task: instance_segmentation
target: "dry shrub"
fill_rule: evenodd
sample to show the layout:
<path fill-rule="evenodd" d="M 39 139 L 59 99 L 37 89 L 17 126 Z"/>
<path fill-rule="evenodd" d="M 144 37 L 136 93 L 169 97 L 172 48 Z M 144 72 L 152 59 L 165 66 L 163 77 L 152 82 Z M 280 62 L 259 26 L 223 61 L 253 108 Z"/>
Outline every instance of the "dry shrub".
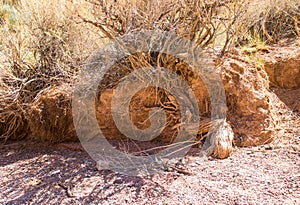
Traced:
<path fill-rule="evenodd" d="M 278 0 L 262 1 L 250 0 L 246 9 L 245 15 L 241 19 L 241 21 L 236 23 L 235 28 L 239 34 L 238 38 L 241 40 L 251 41 L 251 38 L 259 38 L 269 43 L 275 43 L 282 39 L 287 38 L 292 38 L 299 37 L 300 35 L 299 29 L 300 25 L 300 5 L 298 1 L 294 0 Z"/>
<path fill-rule="evenodd" d="M 213 47 L 217 43 L 219 36 L 223 37 L 220 52 L 222 56 L 225 53 L 235 38 L 234 24 L 244 13 L 245 1 L 204 1 L 192 0 L 182 1 L 178 0 L 156 1 L 145 0 L 141 1 L 128 1 L 130 0 L 116 1 L 87 0 L 93 7 L 90 16 L 79 13 L 79 17 L 83 22 L 96 26 L 105 38 L 112 39 L 127 34 L 143 30 L 160 30 L 173 32 L 190 40 L 199 48 Z M 120 79 L 124 77 L 133 70 L 144 67 L 153 66 L 163 67 L 178 72 L 192 87 L 197 99 L 201 114 L 210 114 L 210 109 L 209 98 L 204 85 L 198 82 L 197 76 L 189 70 L 187 65 L 180 65 L 176 63 L 176 59 L 161 55 L 161 54 L 156 55 L 152 53 L 144 53 L 144 55 L 139 55 L 125 60 L 119 65 L 111 69 L 104 77 L 106 81 L 99 90 L 100 96 L 100 106 L 101 104 L 101 97 L 108 103 L 99 107 L 98 111 L 106 116 L 107 121 L 99 120 L 100 126 L 107 130 L 112 130 L 113 135 L 120 135 L 116 128 L 110 115 L 109 105 L 111 96 L 105 89 L 114 89 Z M 173 128 L 179 128 L 181 123 L 178 115 L 179 109 L 175 101 L 165 92 L 161 93 L 168 98 L 164 98 L 154 90 L 150 89 L 137 95 L 135 99 L 132 100 L 131 113 L 134 124 L 145 123 L 141 128 L 147 128 L 149 109 L 148 105 L 151 104 L 150 108 L 157 107 L 167 108 L 169 103 L 173 109 L 167 114 L 168 118 L 168 125 L 161 135 L 159 140 L 165 140 L 168 142 L 172 142 L 177 130 Z M 218 157 L 223 158 L 228 156 L 231 151 L 232 135 L 232 131 L 225 121 L 222 127 L 229 132 L 220 133 L 216 135 L 218 139 L 209 139 L 210 145 L 213 149 L 210 154 L 214 153 Z M 198 133 L 201 139 L 204 133 L 209 124 L 206 120 L 199 129 Z M 142 110 L 143 114 L 134 113 L 134 110 Z M 191 74 L 192 78 L 187 78 Z M 158 103 L 155 99 L 159 99 Z"/>
<path fill-rule="evenodd" d="M 111 39 L 115 37 L 144 29 L 149 30 L 155 30 L 159 29 L 165 31 L 170 31 L 175 32 L 179 35 L 187 38 L 200 47 L 213 46 L 216 42 L 218 37 L 222 35 L 221 54 L 226 51 L 234 39 L 235 31 L 233 25 L 237 22 L 244 12 L 246 0 L 238 1 L 240 0 L 216 0 L 210 1 L 200 0 L 188 0 L 184 1 L 178 0 L 140 0 L 134 1 L 130 0 L 114 1 L 87 0 L 93 7 L 89 17 L 83 14 L 79 14 L 80 19 L 87 23 L 97 27 L 104 37 Z"/>
<path fill-rule="evenodd" d="M 149 65 L 153 66 L 153 70 L 158 65 L 175 72 L 183 78 L 188 83 L 196 98 L 201 118 L 203 122 L 210 117 L 210 109 L 209 95 L 204 83 L 198 74 L 193 71 L 187 64 L 182 61 L 176 61 L 175 57 L 164 55 L 158 60 L 158 55 L 153 54 L 145 55 L 137 54 L 131 56 L 131 60 L 127 59 L 124 59 L 105 74 L 103 80 L 99 86 L 99 100 L 97 104 L 98 119 L 99 125 L 107 139 L 126 138 L 119 131 L 115 125 L 112 117 L 111 104 L 113 92 L 119 81 L 126 79 L 126 75 L 133 70 L 145 67 Z M 162 132 L 154 141 L 158 141 L 168 143 L 172 143 L 177 135 L 181 123 L 180 108 L 176 98 L 166 90 L 155 87 L 146 87 L 139 91 L 131 100 L 129 110 L 133 124 L 142 130 L 148 128 L 150 125 L 149 115 L 150 117 L 150 110 L 158 107 L 164 109 L 167 117 L 167 121 Z M 208 133 L 208 129 L 199 129 L 199 135 Z M 151 56 L 151 65 L 148 60 Z M 171 84 L 174 88 L 177 85 Z M 187 105 L 189 98 L 186 99 Z M 130 64 L 126 63 L 128 60 Z M 116 70 L 118 72 L 112 72 Z M 122 101 L 125 99 L 119 99 Z"/>
<path fill-rule="evenodd" d="M 35 0 L 31 1 L 21 0 L 17 3 L 14 1 L 4 1 L 0 3 L 0 10 L 4 7 L 14 8 L 17 12 L 15 21 L 13 22 L 8 19 L 10 15 L 3 16 L 1 21 L 0 32 L 1 37 L 0 42 L 0 70 L 4 71 L 1 75 L 1 84 L 0 88 L 1 102 L 0 119 L 1 125 L 0 134 L 1 138 L 10 139 L 14 138 L 16 139 L 23 138 L 28 132 L 28 124 L 33 125 L 30 118 L 26 115 L 31 112 L 32 103 L 38 101 L 40 94 L 51 86 L 59 85 L 65 83 L 72 83 L 74 77 L 78 71 L 80 65 L 90 54 L 97 46 L 96 41 L 97 37 L 92 29 L 85 30 L 89 27 L 72 20 L 75 15 L 76 9 L 71 2 L 66 0 L 42 1 Z M 19 129 L 23 131 L 22 135 L 14 131 Z M 88 39 L 90 43 L 87 43 Z"/>
<path fill-rule="evenodd" d="M 126 0 L 117 2 L 107 1 L 88 0 L 93 6 L 92 15 L 88 17 L 79 13 L 79 17 L 83 22 L 93 25 L 99 29 L 103 36 L 109 39 L 113 39 L 119 36 L 142 30 L 160 30 L 173 32 L 190 40 L 199 48 L 205 48 L 214 45 L 216 40 L 219 35 L 224 35 L 225 37 L 221 50 L 222 56 L 230 45 L 234 35 L 233 25 L 243 13 L 243 1 L 198 1 L 194 0 L 182 1 L 177 0 L 159 1 L 130 1 Z M 100 127 L 104 127 L 108 133 L 113 133 L 120 136 L 114 124 L 109 110 L 110 96 L 105 89 L 114 89 L 120 79 L 124 78 L 127 74 L 134 70 L 144 67 L 153 66 L 163 67 L 177 72 L 191 85 L 198 101 L 198 105 L 201 111 L 205 110 L 206 114 L 211 112 L 207 93 L 202 83 L 197 83 L 197 78 L 194 73 L 189 70 L 187 65 L 177 64 L 177 59 L 159 54 L 145 53 L 124 60 L 120 65 L 116 66 L 103 76 L 107 82 L 103 82 L 99 90 L 100 96 L 100 106 L 101 104 L 101 94 L 105 94 L 104 98 L 108 105 L 101 106 L 98 112 L 106 114 L 107 117 L 99 120 Z M 132 99 L 132 110 L 142 110 L 145 114 L 139 114 L 132 113 L 132 118 L 135 124 L 142 123 L 146 120 L 148 116 L 147 105 L 151 104 L 151 108 L 156 106 L 164 108 L 170 103 L 174 109 L 168 114 L 168 125 L 160 137 L 168 142 L 172 142 L 177 130 L 172 128 L 179 128 L 181 123 L 178 119 L 179 108 L 171 97 L 164 98 L 154 90 L 150 89 L 143 93 L 143 97 L 146 97 L 145 101 L 138 99 L 142 96 L 136 95 L 138 100 Z M 213 151 L 210 152 L 221 158 L 228 156 L 231 151 L 232 135 L 232 130 L 227 129 L 230 125 L 224 124 L 223 128 L 229 131 L 224 136 L 220 134 L 216 135 L 219 140 L 213 139 L 209 140 Z M 167 92 L 162 92 L 163 96 L 168 96 Z M 202 135 L 203 130 L 199 129 L 199 135 Z M 145 128 L 149 125 L 146 124 L 140 128 Z M 170 119 L 171 113 L 173 119 Z M 153 97 L 147 98 L 148 95 Z M 158 97 L 159 101 L 155 101 Z M 186 78 L 191 75 L 191 78 Z"/>
<path fill-rule="evenodd" d="M 107 138 L 124 138 L 116 127 L 112 118 L 111 104 L 112 93 L 120 80 L 124 80 L 131 71 L 142 69 L 151 66 L 155 69 L 161 67 L 173 71 L 182 77 L 188 83 L 196 97 L 198 106 L 200 110 L 202 119 L 200 127 L 189 127 L 197 131 L 200 138 L 208 132 L 206 124 L 210 124 L 203 120 L 203 118 L 210 116 L 210 106 L 208 93 L 203 82 L 198 74 L 184 62 L 172 56 L 153 52 L 148 53 L 137 53 L 123 59 L 111 68 L 107 73 L 103 73 L 104 77 L 99 86 L 99 101 L 97 106 L 98 110 L 98 114 L 102 118 L 98 118 L 99 124 Z M 131 119 L 133 123 L 142 129 L 147 129 L 150 125 L 148 119 L 150 114 L 149 110 L 155 107 L 159 107 L 165 110 L 167 114 L 167 123 L 157 140 L 168 143 L 172 143 L 182 125 L 181 119 L 179 114 L 181 109 L 178 105 L 175 98 L 166 91 L 162 89 L 154 88 L 150 87 L 138 92 L 131 101 L 130 108 Z M 210 147 L 216 146 L 219 151 L 213 151 L 216 157 L 224 158 L 228 156 L 231 151 L 233 134 L 231 129 L 224 135 L 217 135 L 218 141 L 213 138 L 209 141 L 212 143 Z M 90 60 L 89 64 L 94 66 L 103 63 L 99 59 L 103 56 L 100 53 Z M 165 81 L 171 89 L 181 91 L 179 85 L 174 84 L 174 80 L 166 79 Z M 190 96 L 184 95 L 177 95 L 182 97 L 186 105 L 189 105 Z M 120 116 L 125 115 L 126 105 L 122 105 L 117 112 L 122 114 Z M 104 50 L 106 55 L 110 55 L 115 49 Z M 123 101 L 122 97 L 116 96 L 119 102 Z M 194 115 L 193 109 L 189 107 L 186 111 L 190 111 Z M 221 126 L 227 130 L 229 126 Z M 93 78 L 93 74 L 88 73 L 89 76 Z M 127 124 L 123 123 L 125 130 Z M 129 82 L 132 83 L 140 83 L 142 82 Z M 176 138 L 176 140 L 185 140 Z M 124 89 L 123 93 L 127 93 Z M 131 129 L 128 125 L 127 129 Z M 207 63 L 203 58 L 202 60 Z"/>
<path fill-rule="evenodd" d="M 9 139 L 21 139 L 25 137 L 27 133 L 28 129 L 27 121 L 26 121 L 23 110 L 19 103 L 16 99 L 16 95 L 17 93 L 11 90 L 8 90 L 11 88 L 5 87 L 1 87 L 5 84 L 1 84 L 0 91 L 0 139 L 4 139 L 5 141 Z"/>

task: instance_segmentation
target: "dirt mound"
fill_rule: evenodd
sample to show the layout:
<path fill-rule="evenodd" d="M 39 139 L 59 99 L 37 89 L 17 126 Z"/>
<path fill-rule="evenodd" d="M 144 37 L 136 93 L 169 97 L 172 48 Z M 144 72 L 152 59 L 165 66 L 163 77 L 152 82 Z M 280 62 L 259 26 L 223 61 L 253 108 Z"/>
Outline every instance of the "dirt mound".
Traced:
<path fill-rule="evenodd" d="M 268 74 L 270 82 L 270 86 L 279 88 L 290 89 L 300 89 L 300 40 L 295 41 L 287 40 L 282 40 L 279 44 L 272 46 L 268 47 L 268 53 L 259 53 L 258 56 L 263 57 L 264 61 L 264 68 Z"/>
<path fill-rule="evenodd" d="M 276 116 L 276 110 L 273 109 L 271 101 L 273 93 L 269 92 L 269 83 L 267 73 L 263 70 L 256 68 L 254 64 L 236 60 L 233 57 L 221 63 L 218 67 L 222 77 L 227 97 L 228 114 L 227 118 L 235 134 L 234 139 L 234 143 L 239 146 L 250 146 L 262 144 L 272 141 L 275 126 L 273 121 Z M 154 139 L 163 142 L 168 143 L 172 142 L 180 126 L 180 115 L 178 105 L 171 95 L 163 93 L 164 97 L 157 95 L 156 89 L 148 89 L 140 92 L 135 95 L 131 102 L 130 111 L 131 115 L 131 119 L 136 126 L 140 129 L 145 129 L 150 126 L 149 116 L 149 112 L 152 108 L 157 107 L 167 108 L 165 110 L 167 114 L 167 125 L 159 137 Z M 111 112 L 111 102 L 114 89 L 107 89 L 99 96 L 99 104 L 97 108 L 98 123 L 104 135 L 109 139 L 127 139 L 117 128 L 113 120 Z M 209 96 L 202 82 L 194 79 L 192 88 L 196 96 L 202 120 L 198 134 L 200 137 L 208 132 L 209 128 L 209 121 L 210 109 Z"/>
<path fill-rule="evenodd" d="M 269 52 L 259 53 L 260 57 L 264 57 L 266 64 L 266 69 L 258 68 L 255 63 L 241 58 L 242 53 L 230 54 L 223 59 L 216 60 L 216 67 L 223 81 L 227 99 L 227 123 L 223 124 L 227 131 L 234 130 L 234 144 L 238 146 L 253 146 L 271 142 L 281 126 L 278 119 L 291 110 L 299 112 L 299 89 L 289 89 L 289 91 L 277 89 L 275 93 L 269 88 L 271 79 L 271 85 L 296 88 L 299 84 L 299 78 L 294 76 L 299 75 L 299 67 L 298 51 L 293 54 L 289 55 L 290 51 L 281 51 L 275 45 Z M 68 83 L 63 85 L 50 87 L 38 96 L 25 114 L 23 133 L 33 139 L 54 142 L 78 141 L 73 123 L 72 110 L 72 88 Z M 153 87 L 149 87 L 136 93 L 130 102 L 129 111 L 131 120 L 136 127 L 143 130 L 151 126 L 150 120 L 153 108 L 158 107 L 164 110 L 166 114 L 166 124 L 160 135 L 152 141 L 167 144 L 173 142 L 181 125 L 180 107 L 173 96 L 167 92 Z M 128 140 L 118 129 L 112 117 L 111 106 L 112 97 L 115 87 L 110 85 L 116 83 L 123 77 L 113 78 L 119 74 L 117 69 L 114 75 L 106 76 L 108 80 L 101 86 L 104 86 L 99 95 L 99 99 L 95 102 L 98 124 L 106 138 L 110 140 Z M 181 64 L 177 68 L 175 63 L 172 68 L 187 81 L 195 95 L 200 114 L 200 126 L 198 130 L 198 143 L 202 144 L 208 132 L 211 125 L 210 117 L 211 109 L 209 94 L 201 78 L 195 74 L 191 74 L 189 68 Z M 7 117 L 5 121 L 1 120 L 0 125 L 1 134 L 8 131 L 2 124 L 15 120 Z M 228 143 L 228 148 L 222 151 L 228 157 L 230 148 Z M 232 135 L 229 133 L 225 141 L 229 141 Z M 286 103 L 289 107 L 284 107 L 282 102 Z M 281 68 L 287 72 L 278 72 Z M 285 111 L 278 111 L 279 107 Z M 224 155 L 220 152 L 219 157 Z M 124 75 L 128 74 L 127 70 Z"/>
<path fill-rule="evenodd" d="M 142 90 L 135 94 L 130 103 L 129 111 L 132 122 L 138 129 L 144 130 L 151 126 L 150 118 L 154 114 L 150 111 L 155 108 L 159 108 L 164 109 L 166 116 L 166 124 L 160 135 L 152 141 L 159 141 L 165 143 L 172 143 L 177 135 L 181 122 L 180 109 L 179 105 L 174 96 L 167 92 L 156 88 L 150 87 Z M 111 107 L 114 89 L 108 89 L 102 93 L 99 98 L 99 104 L 97 107 L 97 117 L 99 125 L 104 135 L 109 139 L 126 139 L 126 137 L 119 131 L 114 122 Z M 198 83 L 193 84 L 192 89 L 196 97 L 202 123 L 202 129 L 198 130 L 199 135 L 208 132 L 207 126 L 203 126 L 204 124 L 208 124 L 209 122 L 208 118 L 210 114 L 209 96 L 207 90 L 202 81 L 199 79 Z"/>
<path fill-rule="evenodd" d="M 253 63 L 248 63 L 238 60 L 234 60 L 233 56 L 220 64 L 219 68 L 223 81 L 227 99 L 228 114 L 227 118 L 234 132 L 234 144 L 240 146 L 253 146 L 267 143 L 273 140 L 275 129 L 274 121 L 277 116 L 276 112 L 273 108 L 271 99 L 274 94 L 270 92 L 269 87 L 268 74 L 263 70 L 257 69 Z M 131 107 L 131 112 L 133 112 L 132 118 L 136 125 L 142 129 L 147 128 L 149 121 L 146 120 L 149 116 L 149 108 L 161 105 L 155 103 L 156 95 L 149 93 L 141 93 L 132 100 L 133 104 L 140 106 L 136 107 Z M 98 120 L 106 135 L 111 136 L 122 136 L 115 126 L 109 109 L 111 101 L 112 89 L 102 94 L 100 100 L 102 105 L 98 107 L 98 114 L 103 117 Z M 174 115 L 175 109 L 168 113 L 170 127 L 167 127 L 158 139 L 167 142 L 171 142 L 173 136 L 176 136 L 176 130 L 171 130 L 178 122 L 178 115 Z M 198 105 L 201 111 L 207 114 L 210 109 L 209 100 L 209 96 L 201 94 L 205 90 L 196 85 L 196 96 L 198 100 Z M 203 125 L 208 122 L 203 119 L 202 126 L 208 128 L 205 130 L 207 133 L 209 126 Z M 204 130 L 198 130 L 200 135 L 205 134 Z"/>
<path fill-rule="evenodd" d="M 224 61 L 220 68 L 227 96 L 228 114 L 228 120 L 235 134 L 234 143 L 240 146 L 249 146 L 263 144 L 271 141 L 272 135 L 272 131 L 274 127 L 272 117 L 275 114 L 270 105 L 270 99 L 269 84 L 266 72 L 262 70 L 257 70 L 254 65 L 231 59 Z M 32 137 L 55 142 L 67 141 L 77 139 L 75 133 L 72 120 L 71 105 L 71 95 L 72 91 L 64 86 L 60 87 L 52 87 L 36 100 L 28 118 Z M 150 126 L 149 116 L 151 108 L 160 107 L 165 109 L 167 114 L 167 125 L 159 137 L 154 140 L 166 143 L 171 143 L 180 126 L 180 114 L 178 105 L 172 96 L 164 92 L 157 95 L 155 88 L 154 89 L 143 90 L 135 95 L 131 102 L 130 111 L 133 123 L 140 129 L 145 129 Z M 97 107 L 97 119 L 102 132 L 109 139 L 127 139 L 117 128 L 113 120 L 111 110 L 111 101 L 113 93 L 113 89 L 107 89 L 99 96 L 99 104 Z M 209 120 L 210 109 L 209 96 L 205 87 L 200 80 L 197 84 L 193 84 L 193 90 L 195 93 L 201 116 L 201 130 L 199 130 L 199 136 L 208 132 L 209 126 Z"/>
<path fill-rule="evenodd" d="M 253 64 L 231 59 L 227 59 L 221 67 L 221 72 L 227 97 L 228 114 L 228 118 L 235 134 L 234 143 L 239 146 L 250 146 L 262 144 L 272 141 L 272 131 L 274 127 L 272 116 L 274 111 L 270 105 L 270 97 L 271 93 L 268 90 L 268 80 L 266 72 L 262 70 L 258 70 Z"/>
<path fill-rule="evenodd" d="M 37 99 L 33 104 L 27 115 L 28 122 L 30 130 L 29 136 L 33 139 L 38 140 L 46 141 L 55 143 L 59 142 L 78 141 L 73 124 L 72 112 L 71 101 L 72 94 L 72 90 L 70 86 L 66 84 L 63 85 L 52 87 L 44 91 L 42 95 L 38 96 Z"/>

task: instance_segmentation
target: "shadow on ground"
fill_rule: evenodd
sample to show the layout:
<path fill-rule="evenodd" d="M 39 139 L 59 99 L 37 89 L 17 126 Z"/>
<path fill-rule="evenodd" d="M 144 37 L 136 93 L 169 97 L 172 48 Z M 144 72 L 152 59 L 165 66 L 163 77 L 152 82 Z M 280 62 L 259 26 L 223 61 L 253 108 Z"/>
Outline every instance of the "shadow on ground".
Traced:
<path fill-rule="evenodd" d="M 131 177 L 118 174 L 108 170 L 98 171 L 96 168 L 96 163 L 83 151 L 76 151 L 67 148 L 56 146 L 51 146 L 44 144 L 35 144 L 23 142 L 19 143 L 9 143 L 5 145 L 0 144 L 0 176 L 1 180 L 0 193 L 0 204 L 23 204 L 27 203 L 36 204 L 64 204 L 77 203 L 84 204 L 96 201 L 100 203 L 109 199 L 111 202 L 115 198 L 116 202 L 122 200 L 114 196 L 121 193 L 129 188 L 130 190 L 131 199 L 143 197 L 148 194 L 166 195 L 167 194 L 163 187 L 149 177 Z M 143 190 L 143 196 L 141 196 L 141 190 Z"/>

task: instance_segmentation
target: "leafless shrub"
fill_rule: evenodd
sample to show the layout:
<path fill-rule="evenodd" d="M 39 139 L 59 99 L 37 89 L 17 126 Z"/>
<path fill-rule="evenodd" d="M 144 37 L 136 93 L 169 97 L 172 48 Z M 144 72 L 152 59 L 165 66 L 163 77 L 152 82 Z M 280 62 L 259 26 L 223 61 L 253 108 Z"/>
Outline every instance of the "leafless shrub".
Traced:
<path fill-rule="evenodd" d="M 112 39 L 118 36 L 144 29 L 149 30 L 159 29 L 165 31 L 170 31 L 175 32 L 179 35 L 187 38 L 202 48 L 210 46 L 215 43 L 217 37 L 221 35 L 225 36 L 222 43 L 222 55 L 226 51 L 234 37 L 233 25 L 240 18 L 244 11 L 246 1 L 228 0 L 224 0 L 220 1 L 216 0 L 211 1 L 201 0 L 165 0 L 167 1 L 157 0 L 153 1 L 147 0 L 134 1 L 130 0 L 117 1 L 87 0 L 93 7 L 91 17 L 87 17 L 79 13 L 79 16 L 82 21 L 95 26 L 100 29 L 101 33 L 107 38 Z"/>
<path fill-rule="evenodd" d="M 161 30 L 176 34 L 190 40 L 198 48 L 214 47 L 214 44 L 218 36 L 223 34 L 225 38 L 220 50 L 221 56 L 225 53 L 233 39 L 234 35 L 233 25 L 243 13 L 244 5 L 238 1 L 208 1 L 184 0 L 186 1 L 173 0 L 161 1 L 163 0 L 151 1 L 131 1 L 127 0 L 121 1 L 86 0 L 93 6 L 92 14 L 87 16 L 78 12 L 78 17 L 83 22 L 97 27 L 104 37 L 110 40 L 120 36 L 134 32 L 145 30 Z M 199 80 L 199 76 L 185 64 L 172 56 L 157 52 L 149 52 L 147 53 L 137 53 L 121 60 L 106 73 L 104 75 L 105 82 L 100 87 L 100 95 L 107 88 L 114 88 L 120 79 L 124 77 L 133 70 L 151 66 L 156 67 L 163 67 L 174 71 L 183 77 L 188 83 L 200 85 Z M 232 141 L 231 137 L 218 135 L 219 139 L 217 140 L 212 139 L 210 154 L 215 153 L 217 157 L 224 158 L 230 154 Z M 168 106 L 174 107 L 173 113 L 179 112 L 176 102 L 168 93 L 158 89 L 148 90 L 150 96 L 155 96 L 159 99 L 160 107 L 164 108 Z M 203 93 L 208 92 L 201 86 L 197 86 L 194 91 L 197 93 Z M 176 124 L 172 126 L 179 129 L 181 121 L 175 115 Z M 216 144 L 222 142 L 224 142 L 219 150 L 215 152 Z M 171 142 L 174 138 L 174 131 L 169 135 L 173 136 Z M 158 96 L 167 96 L 166 100 Z M 185 96 L 187 101 L 189 100 L 189 96 Z M 108 50 L 106 55 L 110 55 Z M 172 88 L 177 88 L 175 84 Z M 201 108 L 206 106 L 200 105 Z"/>
<path fill-rule="evenodd" d="M 257 38 L 258 37 L 268 43 L 275 43 L 282 39 L 287 38 L 294 38 L 300 35 L 299 29 L 300 23 L 300 5 L 298 1 L 290 0 L 278 1 L 280 0 L 271 0 L 269 1 L 249 1 L 249 6 L 247 9 L 245 14 L 241 20 L 236 26 L 236 29 L 240 31 L 239 40 L 248 40 L 253 37 Z"/>
<path fill-rule="evenodd" d="M 92 40 L 96 38 L 88 36 L 92 29 L 86 31 L 84 26 L 78 24 L 73 19 L 75 11 L 72 3 L 66 0 L 62 1 L 41 1 L 35 0 L 31 1 L 23 0 L 19 1 L 4 1 L 0 2 L 0 8 L 5 8 L 6 15 L 1 15 L 0 9 L 0 20 L 1 18 L 0 33 L 1 37 L 0 42 L 0 70 L 2 70 L 0 84 L 0 138 L 10 139 L 14 137 L 19 138 L 26 135 L 27 129 L 22 129 L 23 125 L 27 128 L 27 123 L 25 117 L 32 104 L 42 91 L 52 86 L 59 85 L 65 82 L 72 82 L 78 71 L 80 65 L 89 55 L 95 48 L 96 43 L 86 43 L 87 39 Z M 17 12 L 14 21 L 10 21 L 11 15 L 10 9 Z M 25 132 L 21 134 L 17 130 L 22 130 Z"/>

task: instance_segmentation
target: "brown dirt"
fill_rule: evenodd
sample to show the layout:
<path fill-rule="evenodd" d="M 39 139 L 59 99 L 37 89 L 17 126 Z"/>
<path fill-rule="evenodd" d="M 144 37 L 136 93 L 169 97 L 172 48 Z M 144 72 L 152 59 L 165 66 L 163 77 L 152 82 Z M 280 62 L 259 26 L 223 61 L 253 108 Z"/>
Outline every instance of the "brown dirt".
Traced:
<path fill-rule="evenodd" d="M 131 177 L 122 175 L 106 170 L 98 171 L 93 160 L 83 150 L 79 144 L 59 144 L 55 146 L 27 142 L 9 143 L 5 145 L 0 144 L 0 204 L 137 204 L 232 204 L 236 205 L 245 204 L 300 204 L 300 163 L 299 159 L 300 153 L 300 136 L 294 136 L 292 141 L 284 147 L 272 146 L 261 146 L 253 148 L 236 149 L 232 156 L 223 160 L 216 160 L 211 158 L 203 160 L 194 155 L 189 155 L 174 167 L 165 168 L 161 173 L 146 177 Z M 184 172 L 179 170 L 189 170 Z"/>
<path fill-rule="evenodd" d="M 28 122 L 30 129 L 29 138 L 36 140 L 41 140 L 41 141 L 58 143 L 59 142 L 78 141 L 74 127 L 73 123 L 71 101 L 72 93 L 72 89 L 69 84 L 65 84 L 60 86 L 51 87 L 43 92 L 40 96 L 38 96 L 29 110 L 27 116 Z"/>
<path fill-rule="evenodd" d="M 178 132 L 180 121 L 180 113 L 179 106 L 173 96 L 168 93 L 164 92 L 157 94 L 157 92 L 154 88 L 146 89 L 142 90 L 135 95 L 131 101 L 129 110 L 130 110 L 131 119 L 133 123 L 137 128 L 142 130 L 148 128 L 151 124 L 149 118 L 150 114 L 150 110 L 156 107 L 162 107 L 166 113 L 167 120 L 166 125 L 159 136 L 153 140 L 165 143 L 171 143 L 174 139 Z M 126 137 L 119 131 L 114 122 L 112 115 L 111 108 L 111 104 L 113 93 L 113 89 L 109 89 L 101 94 L 99 102 L 99 106 L 97 108 L 97 117 L 99 125 L 103 133 L 107 139 L 126 139 Z M 197 97 L 199 109 L 201 120 L 202 125 L 205 125 L 207 122 L 209 110 L 209 106 L 208 102 L 209 100 L 207 90 L 199 86 L 204 84 L 197 83 L 199 84 L 194 84 L 194 88 L 198 86 L 198 90 L 194 90 Z M 199 129 L 199 134 L 207 132 L 207 130 Z"/>
<path fill-rule="evenodd" d="M 292 111 L 299 111 L 298 92 L 295 90 L 298 85 L 299 65 L 299 40 L 288 42 L 281 42 L 277 45 L 271 46 L 264 50 L 255 54 L 256 58 L 263 58 L 265 62 L 265 69 L 258 68 L 254 62 L 245 60 L 248 54 L 243 54 L 241 50 L 228 56 L 220 63 L 216 63 L 223 81 L 227 99 L 228 115 L 227 119 L 234 132 L 234 144 L 240 146 L 250 146 L 263 144 L 272 141 L 277 132 L 274 132 L 277 126 L 275 122 L 281 117 L 275 105 L 285 102 Z M 72 120 L 71 103 L 72 90 L 69 84 L 51 87 L 39 95 L 27 111 L 24 123 L 29 126 L 29 134 L 26 129 L 23 134 L 27 134 L 30 138 L 53 142 L 59 142 L 74 141 L 78 140 L 74 128 Z M 157 140 L 163 142 L 171 142 L 176 134 L 180 124 L 180 117 L 178 106 L 171 95 L 166 94 L 167 100 L 161 98 L 157 98 L 157 93 L 142 91 L 134 97 L 131 104 L 130 111 L 133 122 L 138 127 L 142 129 L 149 127 L 149 110 L 154 107 L 160 106 L 166 108 L 168 124 Z M 180 63 L 170 66 L 177 71 L 181 71 L 184 78 L 191 84 L 197 100 L 202 122 L 201 126 L 206 127 L 203 123 L 206 123 L 210 113 L 210 106 L 208 93 L 203 83 L 197 75 L 191 75 L 190 71 L 185 64 Z M 111 114 L 110 106 L 113 89 L 107 87 L 99 98 L 99 104 L 97 110 L 99 125 L 107 138 L 111 139 L 120 138 L 124 138 L 114 124 Z M 111 80 L 118 81 L 114 75 L 119 72 L 115 72 L 107 77 L 109 82 L 104 82 L 104 87 L 110 84 Z M 2 134 L 5 130 L 0 121 L 0 130 Z M 206 133 L 199 129 L 199 136 Z M 286 87 L 291 87 L 289 92 L 286 92 Z M 6 128 L 7 126 L 7 121 L 4 120 Z M 280 98 L 274 97 L 276 93 Z M 279 81 L 284 84 L 278 84 Z M 275 90 L 275 94 L 271 91 Z"/>
<path fill-rule="evenodd" d="M 292 40 L 286 39 L 281 41 L 277 44 L 269 47 L 267 52 L 256 54 L 260 57 L 264 59 L 264 67 L 269 77 L 271 87 L 274 87 L 286 89 L 299 89 L 300 87 L 300 40 Z"/>
<path fill-rule="evenodd" d="M 292 112 L 296 113 L 300 113 L 300 89 L 284 89 L 272 88 L 273 91 L 280 99 L 291 111 Z"/>
<path fill-rule="evenodd" d="M 274 132 L 274 124 L 273 120 L 267 120 L 276 115 L 276 110 L 272 109 L 271 100 L 273 93 L 269 92 L 269 86 L 266 72 L 257 69 L 253 63 L 245 62 L 235 59 L 239 55 L 232 55 L 231 58 L 226 59 L 224 63 L 221 67 L 221 72 L 224 86 L 227 98 L 227 105 L 228 109 L 227 118 L 231 124 L 235 134 L 234 143 L 239 146 L 252 146 L 259 145 L 271 142 L 273 140 L 272 135 Z"/>

